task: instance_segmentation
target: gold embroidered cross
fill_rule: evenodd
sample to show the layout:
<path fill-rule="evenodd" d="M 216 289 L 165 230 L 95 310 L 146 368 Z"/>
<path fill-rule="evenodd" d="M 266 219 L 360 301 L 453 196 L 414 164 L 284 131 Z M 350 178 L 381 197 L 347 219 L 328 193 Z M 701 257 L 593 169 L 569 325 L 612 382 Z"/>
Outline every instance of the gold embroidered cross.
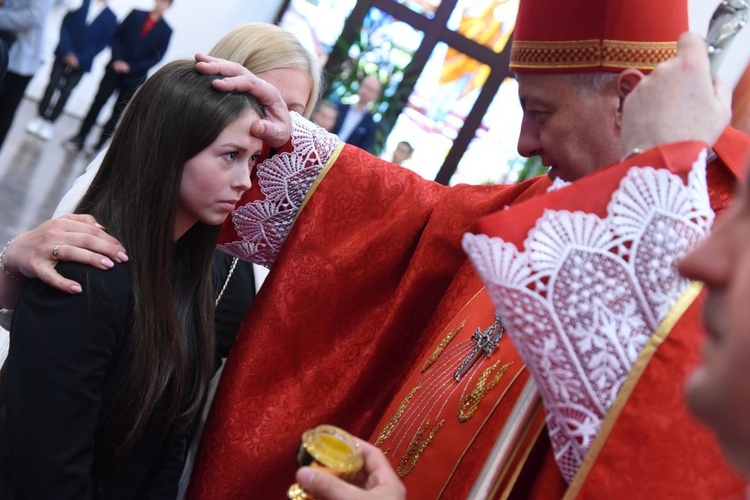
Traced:
<path fill-rule="evenodd" d="M 479 359 L 484 354 L 491 355 L 497 347 L 499 342 L 503 336 L 505 330 L 499 314 L 494 315 L 495 320 L 493 324 L 483 331 L 479 328 L 472 334 L 471 339 L 477 344 L 468 355 L 461 363 L 458 368 L 454 373 L 453 376 L 456 381 L 460 381 L 469 370 Z"/>

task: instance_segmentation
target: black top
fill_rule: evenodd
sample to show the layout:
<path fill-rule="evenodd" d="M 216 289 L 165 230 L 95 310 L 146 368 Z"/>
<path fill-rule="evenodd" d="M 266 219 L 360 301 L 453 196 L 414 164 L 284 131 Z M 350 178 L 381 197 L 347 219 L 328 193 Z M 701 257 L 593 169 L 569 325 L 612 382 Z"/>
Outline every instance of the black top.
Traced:
<path fill-rule="evenodd" d="M 60 292 L 37 280 L 28 285 L 13 315 L 9 353 L 2 382 L 6 404 L 4 421 L 0 419 L 0 498 L 59 499 L 127 499 L 176 498 L 188 437 L 163 436 L 159 412 L 152 416 L 142 437 L 114 474 L 96 474 L 102 433 L 100 417 L 109 407 L 131 365 L 128 338 L 131 334 L 133 300 L 131 279 L 125 263 L 105 272 L 85 265 L 59 262 L 57 269 L 61 274 L 82 284 L 84 292 L 76 295 Z"/>
<path fill-rule="evenodd" d="M 220 301 L 215 310 L 215 322 L 217 369 L 220 364 L 220 358 L 227 357 L 242 323 L 254 299 L 255 293 L 255 284 L 252 266 L 249 262 L 238 260 L 233 273 L 228 283 L 226 279 L 232 264 L 232 256 L 217 250 L 214 255 L 212 270 L 213 283 L 215 292 L 214 297 L 218 296 L 225 283 L 227 284 Z"/>

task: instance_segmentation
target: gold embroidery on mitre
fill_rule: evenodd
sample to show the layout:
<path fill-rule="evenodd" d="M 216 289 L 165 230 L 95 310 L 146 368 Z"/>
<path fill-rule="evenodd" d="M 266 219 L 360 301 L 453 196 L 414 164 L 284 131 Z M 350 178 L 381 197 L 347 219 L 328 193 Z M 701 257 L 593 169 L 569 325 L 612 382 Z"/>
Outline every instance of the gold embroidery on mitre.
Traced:
<path fill-rule="evenodd" d="M 677 42 L 636 42 L 613 40 L 604 40 L 602 48 L 603 65 L 610 67 L 628 68 L 652 69 L 657 65 L 662 62 L 675 56 L 677 49 Z"/>
<path fill-rule="evenodd" d="M 406 477 L 413 469 L 416 465 L 421 455 L 430 443 L 445 421 L 443 418 L 435 427 L 431 429 L 428 435 L 423 440 L 422 438 L 430 424 L 428 419 L 421 427 L 412 440 L 405 454 L 401 459 L 397 468 L 397 473 L 400 478 Z"/>
<path fill-rule="evenodd" d="M 462 330 L 466 323 L 467 319 L 464 319 L 461 324 L 447 335 L 439 344 L 434 351 L 425 362 L 420 372 L 423 373 L 431 366 L 433 365 L 442 354 L 444 350 L 457 334 Z"/>
<path fill-rule="evenodd" d="M 487 380 L 492 373 L 499 365 L 501 361 L 497 361 L 492 366 L 488 368 L 480 375 L 474 388 L 469 394 L 461 398 L 458 410 L 458 421 L 462 423 L 468 421 L 475 413 L 483 397 L 498 384 L 500 380 L 513 362 L 506 363 L 500 369 L 487 384 Z"/>
<path fill-rule="evenodd" d="M 510 66 L 521 69 L 551 69 L 599 67 L 653 69 L 657 64 L 676 55 L 676 42 L 646 42 L 615 40 L 595 40 L 557 41 L 513 41 Z"/>
<path fill-rule="evenodd" d="M 598 39 L 587 40 L 547 42 L 527 41 L 514 41 L 511 50 L 511 65 L 518 68 L 553 68 L 557 67 L 578 68 L 598 65 L 601 60 L 601 47 Z"/>
<path fill-rule="evenodd" d="M 379 447 L 391 434 L 405 411 L 408 404 L 416 392 L 420 389 L 421 385 L 417 385 L 407 394 L 394 415 L 383 429 L 376 440 L 375 445 Z"/>

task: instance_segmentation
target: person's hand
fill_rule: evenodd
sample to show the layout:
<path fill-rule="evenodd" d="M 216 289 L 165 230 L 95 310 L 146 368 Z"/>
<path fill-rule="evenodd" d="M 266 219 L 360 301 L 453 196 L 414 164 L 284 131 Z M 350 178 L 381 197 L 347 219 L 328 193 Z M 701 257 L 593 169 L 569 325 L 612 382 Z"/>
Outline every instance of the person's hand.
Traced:
<path fill-rule="evenodd" d="M 65 63 L 69 66 L 75 69 L 79 68 L 79 61 L 77 57 L 74 53 L 68 53 L 64 58 Z"/>
<path fill-rule="evenodd" d="M 658 145 L 688 140 L 698 140 L 712 146 L 729 123 L 731 116 L 731 90 L 721 82 L 712 83 L 706 45 L 702 38 L 692 33 L 683 33 L 678 40 L 677 56 L 658 65 L 651 74 L 638 84 L 624 100 L 622 126 L 623 152 L 628 153 L 637 148 L 644 150 Z"/>
<path fill-rule="evenodd" d="M 272 147 L 278 148 L 287 143 L 291 135 L 291 119 L 287 106 L 277 88 L 254 75 L 242 65 L 232 62 L 198 53 L 195 57 L 197 62 L 196 67 L 201 73 L 219 75 L 224 77 L 213 82 L 214 87 L 222 91 L 239 91 L 246 92 L 255 97 L 265 110 L 265 117 L 252 125 L 252 134 Z"/>
<path fill-rule="evenodd" d="M 354 485 L 322 470 L 310 467 L 301 467 L 296 474 L 296 480 L 303 489 L 319 500 L 401 500 L 406 498 L 406 491 L 403 484 L 380 449 L 360 439 L 357 439 L 364 456 L 364 466 Z"/>
<path fill-rule="evenodd" d="M 49 220 L 32 230 L 19 236 L 8 246 L 4 258 L 4 263 L 9 272 L 20 273 L 29 278 L 38 278 L 53 287 L 67 293 L 80 293 L 82 289 L 79 283 L 62 277 L 54 268 L 56 261 L 52 254 L 53 248 L 57 246 L 57 259 L 85 264 L 101 269 L 107 269 L 114 266 L 113 261 L 123 262 L 128 260 L 125 250 L 118 240 L 107 233 L 91 215 L 66 215 L 58 218 Z"/>
<path fill-rule="evenodd" d="M 130 67 L 128 63 L 122 60 L 117 60 L 112 63 L 112 68 L 116 73 L 121 74 L 129 74 L 130 72 Z"/>

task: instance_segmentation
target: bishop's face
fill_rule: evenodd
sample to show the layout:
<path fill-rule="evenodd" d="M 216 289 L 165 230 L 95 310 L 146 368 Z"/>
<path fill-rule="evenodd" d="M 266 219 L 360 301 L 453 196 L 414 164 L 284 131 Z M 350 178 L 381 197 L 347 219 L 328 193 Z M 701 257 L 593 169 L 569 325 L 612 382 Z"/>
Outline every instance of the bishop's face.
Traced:
<path fill-rule="evenodd" d="M 709 293 L 704 310 L 704 323 L 707 333 L 703 350 L 703 360 L 691 376 L 686 387 L 687 402 L 692 411 L 713 429 L 720 441 L 726 455 L 742 474 L 750 479 L 750 198 L 747 179 L 739 195 L 727 214 L 715 224 L 712 234 L 704 243 L 680 263 L 679 268 L 686 277 L 703 281 Z"/>
<path fill-rule="evenodd" d="M 613 86 L 598 90 L 582 90 L 576 87 L 571 79 L 562 74 L 547 74 L 519 73 L 517 77 L 520 101 L 523 111 L 522 125 L 517 147 L 519 154 L 525 157 L 540 156 L 544 165 L 550 167 L 549 174 L 552 178 L 559 177 L 567 181 L 572 181 L 619 160 L 622 154 L 622 147 L 617 119 L 620 100 Z"/>

